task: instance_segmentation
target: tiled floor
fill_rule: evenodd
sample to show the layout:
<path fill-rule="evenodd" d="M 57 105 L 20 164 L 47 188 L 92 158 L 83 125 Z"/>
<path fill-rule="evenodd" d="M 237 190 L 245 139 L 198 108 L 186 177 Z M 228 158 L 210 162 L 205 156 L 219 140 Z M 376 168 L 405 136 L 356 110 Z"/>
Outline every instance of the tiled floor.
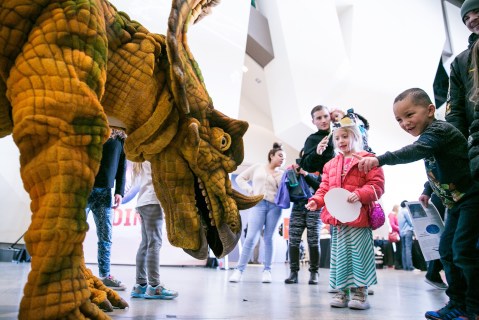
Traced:
<path fill-rule="evenodd" d="M 448 301 L 444 291 L 436 290 L 424 282 L 424 272 L 409 272 L 390 269 L 378 270 L 379 284 L 374 287 L 375 294 L 369 297 L 372 308 L 364 311 L 331 308 L 329 304 L 332 294 L 327 293 L 328 285 L 328 269 L 320 269 L 320 284 L 315 286 L 307 284 L 309 274 L 305 266 L 300 273 L 300 283 L 287 285 L 283 282 L 289 273 L 288 264 L 278 263 L 273 266 L 273 283 L 269 284 L 260 283 L 262 267 L 250 265 L 244 273 L 242 283 L 228 283 L 228 277 L 233 271 L 198 267 L 161 267 L 162 282 L 169 288 L 179 291 L 179 298 L 170 301 L 158 300 L 130 299 L 129 294 L 135 280 L 135 266 L 112 266 L 112 274 L 129 286 L 128 290 L 120 293 L 130 304 L 130 308 L 125 310 L 116 310 L 109 314 L 113 319 L 286 319 L 365 319 L 369 320 L 400 319 L 424 319 L 424 311 L 441 307 Z M 0 319 L 16 319 L 19 302 L 30 267 L 28 263 L 15 264 L 6 262 L 0 262 Z M 90 265 L 94 273 L 98 272 L 96 265 Z"/>

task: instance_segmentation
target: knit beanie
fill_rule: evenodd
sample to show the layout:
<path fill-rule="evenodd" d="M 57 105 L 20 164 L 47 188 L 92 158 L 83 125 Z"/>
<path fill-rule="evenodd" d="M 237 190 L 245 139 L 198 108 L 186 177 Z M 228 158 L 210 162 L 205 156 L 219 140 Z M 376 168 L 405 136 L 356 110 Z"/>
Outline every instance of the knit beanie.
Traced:
<path fill-rule="evenodd" d="M 465 15 L 469 12 L 476 9 L 479 9 L 479 0 L 465 0 L 462 6 L 461 7 L 461 13 L 462 21 L 464 22 Z"/>

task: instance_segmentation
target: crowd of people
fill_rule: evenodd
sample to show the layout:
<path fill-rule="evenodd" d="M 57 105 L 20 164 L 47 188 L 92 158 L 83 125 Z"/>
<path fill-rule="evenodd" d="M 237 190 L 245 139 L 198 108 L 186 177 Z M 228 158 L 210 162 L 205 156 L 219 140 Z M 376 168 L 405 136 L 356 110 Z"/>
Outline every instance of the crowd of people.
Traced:
<path fill-rule="evenodd" d="M 461 8 L 461 16 L 465 25 L 472 33 L 469 48 L 458 56 L 451 65 L 451 75 L 445 122 L 435 118 L 436 107 L 422 88 L 410 88 L 400 93 L 393 102 L 393 115 L 401 128 L 418 139 L 413 143 L 393 152 L 376 155 L 367 143 L 367 132 L 370 124 L 351 110 L 345 112 L 339 109 L 330 110 L 320 104 L 311 111 L 312 121 L 318 130 L 306 139 L 300 159 L 288 167 L 280 183 L 275 186 L 276 200 L 268 205 L 289 208 L 289 202 L 294 203 L 290 218 L 292 230 L 289 237 L 290 275 L 284 282 L 290 284 L 298 282 L 298 241 L 306 228 L 308 233 L 308 245 L 314 257 L 318 252 L 317 229 L 323 223 L 328 224 L 331 231 L 330 291 L 335 293 L 330 304 L 334 308 L 369 309 L 368 288 L 377 282 L 373 236 L 368 216 L 369 206 L 374 200 L 383 194 L 385 179 L 381 166 L 404 164 L 423 159 L 428 180 L 425 190 L 418 198 L 425 208 L 433 202 L 445 223 L 439 246 L 440 259 L 429 262 L 425 281 L 438 289 L 444 289 L 450 301 L 442 308 L 424 313 L 427 319 L 479 319 L 479 231 L 479 112 L 476 106 L 479 101 L 479 45 L 477 40 L 479 33 L 479 0 L 466 0 Z M 414 226 L 406 205 L 407 201 L 402 201 L 389 216 L 391 231 L 394 235 L 395 268 L 413 272 L 412 248 L 414 236 Z M 336 188 L 342 188 L 348 191 L 345 201 L 351 204 L 359 203 L 359 210 L 351 218 L 339 217 L 329 210 L 327 192 Z M 229 281 L 238 282 L 245 265 L 241 263 Z M 310 284 L 317 283 L 315 261 L 312 258 Z M 316 185 L 306 180 L 310 173 L 317 176 Z M 447 285 L 439 273 L 443 268 Z M 265 272 L 271 269 L 269 262 Z M 316 190 L 311 197 L 311 190 Z"/>
<path fill-rule="evenodd" d="M 397 95 L 392 104 L 392 113 L 401 128 L 417 139 L 414 143 L 380 155 L 375 154 L 368 143 L 369 121 L 353 110 L 330 109 L 322 104 L 311 109 L 312 122 L 318 130 L 307 137 L 298 158 L 284 169 L 286 155 L 280 143 L 275 142 L 267 154 L 267 162 L 251 165 L 236 177 L 237 184 L 247 195 L 263 195 L 263 200 L 256 205 L 248 216 L 246 235 L 237 265 L 229 278 L 229 282 L 240 282 L 260 238 L 264 244 L 262 283 L 272 283 L 272 270 L 275 247 L 273 239 L 282 216 L 282 210 L 292 206 L 289 223 L 288 258 L 291 273 L 283 282 L 296 285 L 299 281 L 301 239 L 305 230 L 309 254 L 309 284 L 317 286 L 319 277 L 320 235 L 323 224 L 329 227 L 331 238 L 331 253 L 329 279 L 329 292 L 334 292 L 330 304 L 333 308 L 370 309 L 368 297 L 372 285 L 377 285 L 374 238 L 369 216 L 370 205 L 385 192 L 385 177 L 382 166 L 403 164 L 420 160 L 424 161 L 428 180 L 422 193 L 417 199 L 426 207 L 433 203 L 445 223 L 439 246 L 440 259 L 433 260 L 428 263 L 425 281 L 434 287 L 445 291 L 450 301 L 442 308 L 424 313 L 427 319 L 450 319 L 479 320 L 479 107 L 479 23 L 479 0 L 466 0 L 461 7 L 461 19 L 471 33 L 468 49 L 457 56 L 451 64 L 449 92 L 446 110 L 446 121 L 435 119 L 436 107 L 422 88 L 410 88 Z M 105 145 L 100 169 L 86 209 L 87 214 L 92 210 L 97 228 L 99 275 L 105 285 L 116 290 L 125 290 L 126 286 L 110 274 L 110 258 L 112 227 L 112 210 L 121 203 L 125 184 L 125 156 L 123 150 L 124 133 L 113 127 L 112 135 Z M 131 292 L 131 298 L 160 299 L 174 299 L 179 295 L 176 291 L 167 289 L 160 283 L 159 256 L 162 240 L 163 212 L 153 189 L 149 163 L 145 162 L 133 170 L 141 185 L 137 208 L 141 218 L 141 241 L 136 258 L 136 283 Z M 391 229 L 395 269 L 409 271 L 414 270 L 412 255 L 414 226 L 405 201 L 395 206 L 387 218 Z M 344 202 L 351 208 L 347 215 L 338 215 L 329 204 L 328 192 L 339 188 L 347 190 Z M 440 275 L 443 269 L 446 282 Z"/>

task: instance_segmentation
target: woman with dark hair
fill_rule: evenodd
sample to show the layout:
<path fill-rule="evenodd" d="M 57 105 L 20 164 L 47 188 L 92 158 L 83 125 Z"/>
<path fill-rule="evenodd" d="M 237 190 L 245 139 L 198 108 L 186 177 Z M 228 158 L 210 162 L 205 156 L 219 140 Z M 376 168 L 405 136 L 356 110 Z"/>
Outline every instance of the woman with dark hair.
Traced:
<path fill-rule="evenodd" d="M 231 282 L 239 282 L 253 251 L 264 227 L 264 236 L 263 236 L 265 252 L 264 265 L 262 280 L 263 284 L 272 282 L 271 271 L 272 260 L 274 255 L 273 236 L 277 228 L 278 223 L 281 217 L 281 208 L 275 204 L 275 197 L 284 171 L 280 169 L 284 162 L 286 157 L 280 143 L 274 143 L 273 147 L 268 153 L 268 164 L 261 163 L 253 165 L 237 176 L 236 183 L 249 195 L 264 195 L 263 200 L 256 205 L 248 216 L 248 232 L 243 247 L 240 259 L 237 266 L 229 280 Z"/>

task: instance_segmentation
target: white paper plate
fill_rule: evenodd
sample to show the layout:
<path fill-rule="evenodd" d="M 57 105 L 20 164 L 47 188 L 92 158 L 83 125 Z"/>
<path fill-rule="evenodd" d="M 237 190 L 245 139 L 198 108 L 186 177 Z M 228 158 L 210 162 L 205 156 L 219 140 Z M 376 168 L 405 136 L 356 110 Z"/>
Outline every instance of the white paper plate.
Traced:
<path fill-rule="evenodd" d="M 343 223 L 350 222 L 355 220 L 359 217 L 361 206 L 361 202 L 357 201 L 358 202 L 350 203 L 346 201 L 351 192 L 345 189 L 341 188 L 335 188 L 330 190 L 326 193 L 324 198 L 326 207 L 330 214 L 338 220 Z"/>

